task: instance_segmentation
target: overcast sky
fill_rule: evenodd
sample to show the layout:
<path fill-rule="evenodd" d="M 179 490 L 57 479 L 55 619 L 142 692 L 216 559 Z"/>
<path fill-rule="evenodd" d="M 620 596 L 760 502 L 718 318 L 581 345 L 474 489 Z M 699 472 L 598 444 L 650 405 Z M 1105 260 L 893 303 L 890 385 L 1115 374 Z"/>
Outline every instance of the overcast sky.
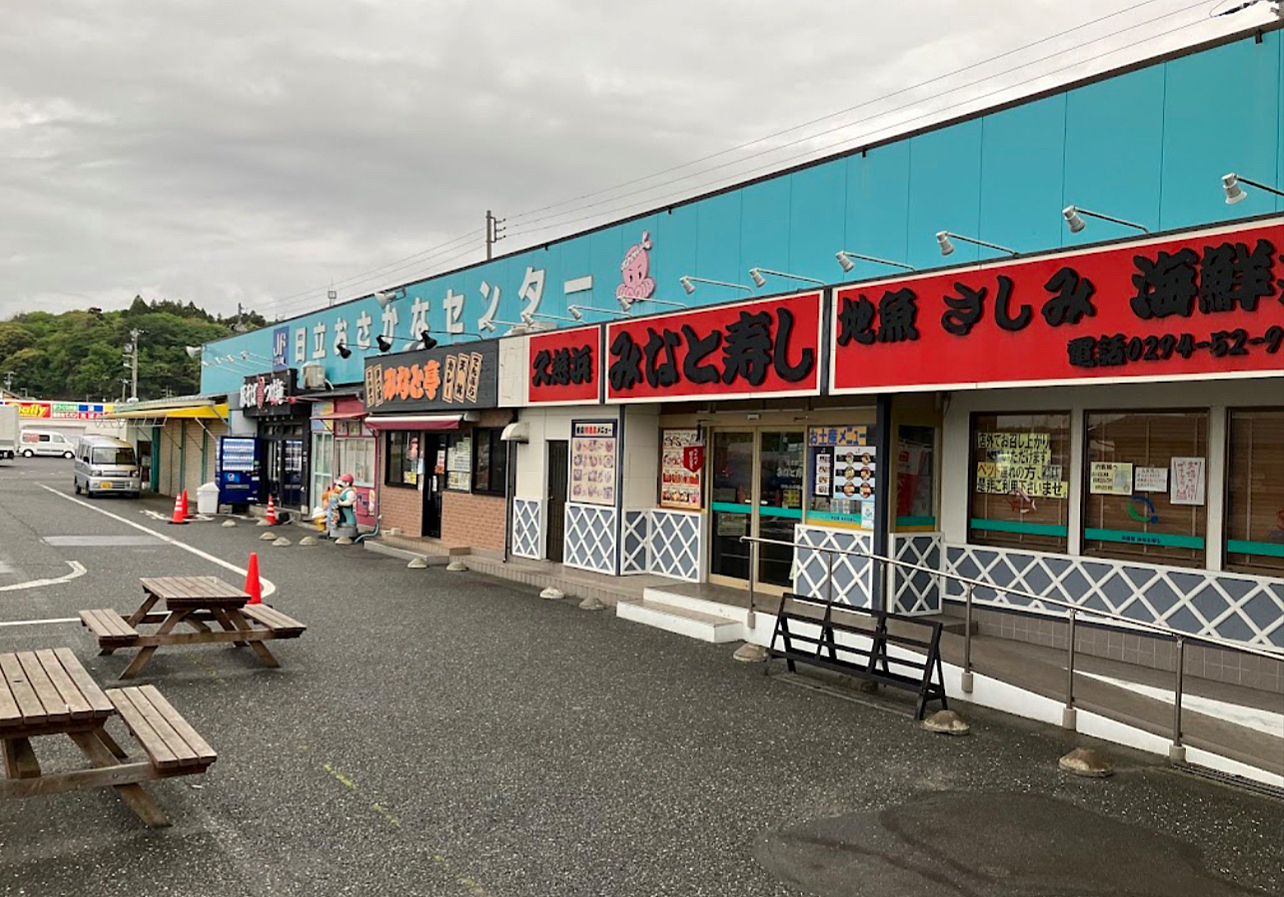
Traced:
<path fill-rule="evenodd" d="M 798 159 L 800 154 L 920 125 L 934 113 L 956 115 L 970 97 L 979 106 L 1270 18 L 1265 6 L 1213 20 L 1207 13 L 1239 4 L 1174 0 L 920 0 L 914 4 L 813 0 L 527 0 L 269 0 L 249 4 L 188 0 L 4 0 L 0 21 L 0 320 L 23 310 L 126 306 L 134 295 L 188 301 L 226 314 L 240 301 L 272 317 L 320 307 L 333 280 L 342 299 L 482 258 L 480 230 L 487 207 L 510 218 L 506 252 Z M 601 191 L 860 104 L 841 116 L 609 193 Z M 1121 10 L 1120 15 L 918 89 L 904 89 Z M 596 195 L 521 218 L 525 212 L 586 195 Z M 1038 58 L 1091 41 L 1090 45 L 1035 64 Z"/>

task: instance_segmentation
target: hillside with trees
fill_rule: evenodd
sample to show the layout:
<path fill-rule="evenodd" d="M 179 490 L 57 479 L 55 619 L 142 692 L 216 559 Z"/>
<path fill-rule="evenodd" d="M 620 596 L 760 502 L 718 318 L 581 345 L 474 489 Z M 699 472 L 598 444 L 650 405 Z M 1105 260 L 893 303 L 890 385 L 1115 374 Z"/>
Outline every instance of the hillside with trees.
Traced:
<path fill-rule="evenodd" d="M 126 310 L 109 311 L 93 308 L 56 314 L 39 311 L 22 313 L 0 323 L 0 385 L 11 371 L 13 390 L 25 396 L 48 400 L 120 400 L 123 378 L 130 376 L 123 354 L 133 328 L 144 331 L 139 341 L 139 396 L 142 400 L 195 393 L 199 391 L 200 361 L 189 358 L 184 348 L 231 335 L 239 319 L 213 316 L 193 304 L 164 300 L 148 302 L 137 296 Z M 249 330 L 267 325 L 265 319 L 254 312 L 241 313 L 239 323 Z"/>

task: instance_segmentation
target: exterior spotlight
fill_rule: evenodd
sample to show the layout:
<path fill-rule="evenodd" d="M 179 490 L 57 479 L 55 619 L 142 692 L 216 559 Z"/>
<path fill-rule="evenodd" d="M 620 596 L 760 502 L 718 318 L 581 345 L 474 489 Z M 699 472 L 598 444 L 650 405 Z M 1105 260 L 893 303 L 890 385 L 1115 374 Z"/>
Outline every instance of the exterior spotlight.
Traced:
<path fill-rule="evenodd" d="M 1226 197 L 1226 204 L 1231 205 L 1237 204 L 1247 197 L 1248 193 L 1239 186 L 1244 184 L 1261 189 L 1278 196 L 1284 196 L 1284 191 L 1260 182 L 1254 181 L 1234 173 L 1228 173 L 1222 177 L 1222 184 Z"/>
<path fill-rule="evenodd" d="M 378 291 L 374 293 L 374 297 L 380 306 L 384 307 L 404 296 L 404 290 L 400 289 L 385 291 Z"/>
<path fill-rule="evenodd" d="M 420 333 L 422 346 L 426 350 L 434 348 L 438 345 L 438 341 L 431 336 L 431 330 L 425 329 Z"/>
<path fill-rule="evenodd" d="M 628 312 L 605 309 L 601 309 L 577 305 L 570 305 L 567 310 L 575 321 L 583 321 L 583 312 L 593 312 L 599 314 L 609 315 L 619 318 L 631 318 L 632 316 Z"/>
<path fill-rule="evenodd" d="M 760 288 L 766 285 L 764 274 L 785 278 L 809 282 L 823 285 L 823 281 L 813 278 L 762 268 L 756 267 L 749 270 L 750 277 L 755 285 Z"/>
<path fill-rule="evenodd" d="M 1231 205 L 1237 204 L 1246 198 L 1247 194 L 1240 186 L 1238 176 L 1234 173 L 1229 173 L 1223 176 L 1222 181 L 1223 188 L 1226 196 L 1226 204 Z"/>
<path fill-rule="evenodd" d="M 198 346 L 186 346 L 185 351 L 189 358 L 195 359 L 200 358 L 202 351 L 202 347 Z"/>
<path fill-rule="evenodd" d="M 392 341 L 389 337 L 381 334 L 377 337 L 376 342 L 380 352 L 385 353 L 391 349 Z"/>
<path fill-rule="evenodd" d="M 528 326 L 532 326 L 535 322 L 534 315 L 528 312 L 521 312 L 520 315 L 522 322 Z"/>
<path fill-rule="evenodd" d="M 351 349 L 344 342 L 340 342 L 335 345 L 335 349 L 342 359 L 348 359 L 352 354 Z"/>
<path fill-rule="evenodd" d="M 631 311 L 630 310 L 634 301 L 631 297 L 621 295 L 617 295 L 617 302 L 621 310 L 625 312 Z"/>
<path fill-rule="evenodd" d="M 752 293 L 754 288 L 741 284 L 709 279 L 688 275 L 679 277 L 679 281 L 687 295 L 693 294 L 696 290 L 695 283 L 701 283 L 738 289 Z"/>
<path fill-rule="evenodd" d="M 907 264 L 852 252 L 841 249 L 835 256 L 844 272 L 850 272 L 856 267 L 852 259 L 856 259 L 890 266 L 912 271 L 917 270 L 912 266 Z"/>
<path fill-rule="evenodd" d="M 1125 226 L 1134 228 L 1144 233 L 1150 233 L 1149 229 L 1137 223 L 1072 205 L 1065 208 L 1062 213 L 1068 226 L 1072 233 L 1079 233 L 1088 225 L 1081 216 L 1087 216 Z"/>
<path fill-rule="evenodd" d="M 942 256 L 948 256 L 956 250 L 951 238 L 1007 253 L 1014 257 L 1020 255 L 1017 251 L 1008 247 L 969 237 L 952 232 L 943 230 L 936 233 L 936 237 Z"/>

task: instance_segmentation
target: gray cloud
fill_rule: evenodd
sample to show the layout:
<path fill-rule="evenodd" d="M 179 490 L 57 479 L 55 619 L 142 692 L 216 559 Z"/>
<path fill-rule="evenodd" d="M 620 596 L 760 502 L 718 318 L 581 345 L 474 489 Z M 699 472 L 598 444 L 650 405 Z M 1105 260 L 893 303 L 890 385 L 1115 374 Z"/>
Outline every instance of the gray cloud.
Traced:
<path fill-rule="evenodd" d="M 326 284 L 400 259 L 479 227 L 486 207 L 510 215 L 631 179 L 890 92 L 1132 4 L 1122 0 L 895 4 L 710 0 L 615 3 L 545 0 L 539 3 L 288 0 L 247 5 L 175 0 L 10 0 L 0 44 L 0 318 L 31 308 L 120 307 L 136 294 L 194 301 L 225 313 L 240 303 L 289 314 L 323 303 Z M 593 222 L 576 220 L 632 203 L 638 207 L 809 149 L 802 145 L 646 194 L 565 214 L 556 228 L 528 237 L 542 242 Z M 1108 23 L 995 65 L 993 72 L 1125 24 L 1191 5 L 1177 0 L 1157 0 Z M 959 100 L 935 97 L 943 87 L 987 73 L 983 70 L 838 119 L 840 123 L 912 101 L 889 122 Z M 394 280 L 481 256 L 470 240 L 386 275 Z M 1187 29 L 1168 42 L 1189 43 L 1208 34 L 1211 26 Z M 521 228 L 545 226 L 514 220 L 507 250 L 520 246 Z M 378 278 L 339 290 L 344 297 L 378 286 Z M 1173 22 L 1193 21 L 1207 13 L 1202 5 Z M 1123 47 L 1156 25 L 1110 43 Z"/>

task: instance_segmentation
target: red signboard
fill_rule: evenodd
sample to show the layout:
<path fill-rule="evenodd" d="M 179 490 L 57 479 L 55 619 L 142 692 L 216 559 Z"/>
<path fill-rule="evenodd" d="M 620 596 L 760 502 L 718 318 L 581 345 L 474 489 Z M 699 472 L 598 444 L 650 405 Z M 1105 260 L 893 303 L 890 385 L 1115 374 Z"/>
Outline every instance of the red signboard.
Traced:
<path fill-rule="evenodd" d="M 596 403 L 600 395 L 600 327 L 594 326 L 559 330 L 529 336 L 529 400 L 531 404 L 567 404 Z"/>
<path fill-rule="evenodd" d="M 793 296 L 738 303 L 614 323 L 607 326 L 607 401 L 676 400 L 687 398 L 731 398 L 817 394 L 819 390 L 821 292 L 812 292 Z"/>
<path fill-rule="evenodd" d="M 1109 248 L 1006 261 L 941 273 L 858 285 L 835 290 L 831 338 L 832 393 L 854 393 L 896 388 L 916 389 L 1079 382 L 1085 379 L 1158 380 L 1198 376 L 1284 373 L 1284 224 L 1277 220 L 1135 241 Z"/>

